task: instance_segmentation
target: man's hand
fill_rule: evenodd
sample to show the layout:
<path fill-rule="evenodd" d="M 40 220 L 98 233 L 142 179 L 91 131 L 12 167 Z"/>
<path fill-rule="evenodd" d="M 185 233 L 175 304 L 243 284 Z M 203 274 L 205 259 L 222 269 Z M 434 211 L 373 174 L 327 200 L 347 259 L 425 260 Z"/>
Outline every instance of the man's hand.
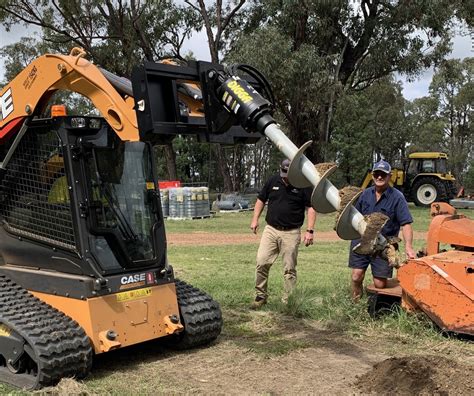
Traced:
<path fill-rule="evenodd" d="M 259 227 L 258 220 L 252 220 L 250 227 L 250 228 L 254 234 L 257 234 L 258 228 Z"/>
<path fill-rule="evenodd" d="M 314 238 L 314 234 L 307 231 L 305 233 L 304 240 L 304 244 L 306 247 L 312 245 L 313 243 Z"/>
<path fill-rule="evenodd" d="M 414 259 L 416 258 L 416 254 L 412 247 L 405 247 L 405 250 L 407 259 Z"/>

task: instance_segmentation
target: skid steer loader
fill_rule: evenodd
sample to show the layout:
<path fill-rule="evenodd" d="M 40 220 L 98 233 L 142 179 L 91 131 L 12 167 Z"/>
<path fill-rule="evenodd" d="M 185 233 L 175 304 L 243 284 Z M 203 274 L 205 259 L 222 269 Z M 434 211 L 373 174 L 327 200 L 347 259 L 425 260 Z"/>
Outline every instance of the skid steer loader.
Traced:
<path fill-rule="evenodd" d="M 326 179 L 335 169 L 334 164 L 315 166 L 302 154 L 311 141 L 299 149 L 286 137 L 271 115 L 271 92 L 263 76 L 251 67 L 240 66 L 252 84 L 236 76 L 237 71 L 206 62 L 190 62 L 187 66 L 147 63 L 134 69 L 131 81 L 116 76 L 89 63 L 81 49 L 73 49 L 69 56 L 48 54 L 37 58 L 0 92 L 0 381 L 27 390 L 55 384 L 63 377 L 85 377 L 89 372 L 93 355 L 163 337 L 183 348 L 209 343 L 218 337 L 222 326 L 220 306 L 209 295 L 175 278 L 167 259 L 165 230 L 150 144 L 169 141 L 177 134 L 191 134 L 206 142 L 253 142 L 265 135 L 290 159 L 289 180 L 296 187 L 314 186 L 312 204 L 321 214 L 338 210 L 337 232 L 342 239 L 363 238 L 357 251 L 381 253 L 388 243 L 380 233 L 383 224 L 374 225 L 351 205 L 358 196 L 342 194 Z M 54 91 L 72 91 L 89 98 L 102 117 L 64 116 L 57 112 L 54 117 L 42 118 L 42 112 Z"/>

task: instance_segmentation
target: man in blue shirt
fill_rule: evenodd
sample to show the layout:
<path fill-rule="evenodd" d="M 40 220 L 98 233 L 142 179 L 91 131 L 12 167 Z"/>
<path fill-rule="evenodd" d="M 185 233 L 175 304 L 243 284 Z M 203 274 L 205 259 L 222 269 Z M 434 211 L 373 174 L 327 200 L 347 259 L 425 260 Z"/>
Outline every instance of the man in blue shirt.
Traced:
<path fill-rule="evenodd" d="M 386 237 L 398 237 L 401 228 L 403 237 L 405 244 L 405 250 L 407 258 L 415 258 L 415 253 L 412 246 L 413 236 L 413 232 L 411 224 L 413 220 L 408 208 L 407 203 L 402 193 L 389 185 L 391 173 L 391 167 L 388 162 L 381 160 L 374 165 L 372 172 L 372 176 L 374 185 L 363 192 L 359 198 L 355 206 L 363 215 L 379 212 L 385 214 L 389 218 L 382 230 L 382 234 Z M 375 287 L 380 288 L 385 288 L 387 284 L 387 279 L 392 276 L 392 268 L 389 266 L 388 261 L 379 257 L 373 257 L 369 255 L 361 255 L 353 252 L 352 249 L 359 243 L 359 239 L 351 241 L 351 248 L 349 260 L 349 266 L 352 270 L 352 298 L 357 301 L 362 295 L 365 273 L 370 263 Z"/>

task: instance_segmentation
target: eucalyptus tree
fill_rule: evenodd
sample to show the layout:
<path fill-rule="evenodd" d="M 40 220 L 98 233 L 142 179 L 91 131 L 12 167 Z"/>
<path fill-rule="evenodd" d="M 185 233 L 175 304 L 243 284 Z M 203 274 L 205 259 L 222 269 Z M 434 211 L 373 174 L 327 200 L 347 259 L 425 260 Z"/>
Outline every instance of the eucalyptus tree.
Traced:
<path fill-rule="evenodd" d="M 462 183 L 463 176 L 467 171 L 474 158 L 474 141 L 473 120 L 474 110 L 473 106 L 474 100 L 474 58 L 470 57 L 463 60 L 455 59 L 445 60 L 436 70 L 429 88 L 430 95 L 437 104 L 436 113 L 438 119 L 443 125 L 443 141 L 442 149 L 448 152 L 453 170 Z"/>
<path fill-rule="evenodd" d="M 321 162 L 328 156 L 327 145 L 333 138 L 331 123 L 338 100 L 344 92 L 363 90 L 381 78 L 395 72 L 414 78 L 427 67 L 438 64 L 449 52 L 455 18 L 469 17 L 467 2 L 442 0 L 433 1 L 423 0 L 412 1 L 394 0 L 329 1 L 311 0 L 254 0 L 251 4 L 252 15 L 246 22 L 245 34 L 240 37 L 232 58 L 254 64 L 265 73 L 274 88 L 278 109 L 285 118 L 290 138 L 300 145 L 311 138 L 314 142 L 307 153 L 314 162 Z"/>

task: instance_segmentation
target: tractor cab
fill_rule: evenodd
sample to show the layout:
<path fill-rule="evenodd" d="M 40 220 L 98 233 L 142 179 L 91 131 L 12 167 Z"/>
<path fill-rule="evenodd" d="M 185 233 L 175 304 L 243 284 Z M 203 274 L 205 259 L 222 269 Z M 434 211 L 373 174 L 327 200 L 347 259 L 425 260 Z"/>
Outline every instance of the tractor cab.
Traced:
<path fill-rule="evenodd" d="M 439 152 L 417 152 L 409 155 L 405 164 L 405 177 L 403 190 L 408 199 L 414 202 L 418 206 L 427 206 L 436 201 L 447 201 L 455 196 L 456 190 L 454 183 L 456 178 L 448 171 L 448 158 L 447 154 Z"/>
<path fill-rule="evenodd" d="M 449 174 L 447 161 L 448 157 L 445 153 L 440 153 L 431 152 L 427 153 L 413 153 L 409 155 L 406 164 L 406 172 L 407 178 L 410 178 L 410 175 L 413 179 L 417 176 L 421 174 L 431 173 L 432 174 L 439 174 L 445 176 Z"/>

